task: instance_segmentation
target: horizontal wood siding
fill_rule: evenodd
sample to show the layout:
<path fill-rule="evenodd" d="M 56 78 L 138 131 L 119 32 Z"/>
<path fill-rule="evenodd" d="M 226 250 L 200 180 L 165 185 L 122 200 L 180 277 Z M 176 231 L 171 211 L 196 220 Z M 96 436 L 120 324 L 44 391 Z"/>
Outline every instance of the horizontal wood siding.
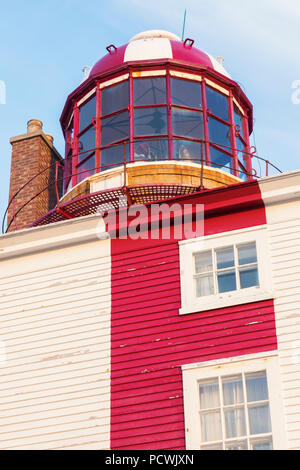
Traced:
<path fill-rule="evenodd" d="M 109 449 L 110 417 L 110 263 L 109 241 L 97 242 L 5 261 L 1 262 L 0 291 L 0 340 L 6 355 L 6 361 L 0 359 L 0 449 Z"/>
<path fill-rule="evenodd" d="M 293 212 L 293 218 L 289 217 L 292 215 L 286 204 L 279 206 L 276 212 L 279 217 L 275 217 L 275 210 L 270 211 L 269 234 L 273 275 L 273 282 L 276 294 L 275 309 L 281 381 L 288 442 L 288 448 L 296 450 L 300 449 L 300 326 L 300 313 L 299 309 L 300 301 L 300 230 L 299 201 Z M 289 215 L 288 219 L 285 214 Z"/>
<path fill-rule="evenodd" d="M 178 241 L 164 240 L 112 240 L 112 296 L 111 343 L 111 449 L 185 449 L 185 440 L 182 380 L 180 365 L 272 350 L 277 348 L 273 300 L 178 316 L 181 305 L 180 291 L 179 250 Z M 236 210 L 226 215 L 226 211 L 209 215 L 205 220 L 205 235 L 266 223 L 263 203 L 255 208 Z M 199 202 L 211 206 L 220 203 L 215 193 L 211 193 L 211 199 L 199 198 Z M 259 193 L 257 185 L 248 186 L 254 195 L 255 191 Z M 228 188 L 228 204 L 232 204 L 232 194 Z"/>

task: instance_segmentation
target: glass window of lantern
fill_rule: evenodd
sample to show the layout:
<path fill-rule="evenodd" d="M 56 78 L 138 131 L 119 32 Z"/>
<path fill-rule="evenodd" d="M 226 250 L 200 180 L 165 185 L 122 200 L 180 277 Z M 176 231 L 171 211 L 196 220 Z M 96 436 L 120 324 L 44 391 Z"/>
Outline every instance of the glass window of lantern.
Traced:
<path fill-rule="evenodd" d="M 137 108 L 135 109 L 134 124 L 134 130 L 135 136 L 142 136 L 153 135 L 157 134 L 162 135 L 167 134 L 167 112 L 166 107 L 153 107 Z"/>
<path fill-rule="evenodd" d="M 78 183 L 82 181 L 86 178 L 94 174 L 95 172 L 95 154 L 92 154 L 91 156 L 78 165 L 77 166 Z"/>
<path fill-rule="evenodd" d="M 146 140 L 140 140 L 135 143 L 134 148 L 134 160 L 137 161 L 157 160 L 168 159 L 168 141 L 166 140 L 153 139 L 153 140 L 150 139 Z"/>
<path fill-rule="evenodd" d="M 228 104 L 228 98 L 224 95 L 213 88 L 209 86 L 206 86 L 206 93 L 207 109 L 209 109 L 212 114 L 228 122 L 229 121 Z"/>
<path fill-rule="evenodd" d="M 173 134 L 178 136 L 189 137 L 197 139 L 203 139 L 204 137 L 203 117 L 201 112 L 173 107 L 172 114 Z"/>
<path fill-rule="evenodd" d="M 114 168 L 123 163 L 124 162 L 125 152 L 126 150 L 126 161 L 129 161 L 129 152 L 128 143 L 126 144 L 122 143 L 124 144 L 114 145 L 113 145 L 107 148 L 101 150 L 101 171 L 104 171 L 108 169 Z"/>
<path fill-rule="evenodd" d="M 174 159 L 189 160 L 198 162 L 200 161 L 204 161 L 205 157 L 205 147 L 203 142 L 198 142 L 180 139 L 173 139 L 173 147 Z"/>
<path fill-rule="evenodd" d="M 243 117 L 240 111 L 236 105 L 234 103 L 233 109 L 234 107 L 234 118 L 236 131 L 238 131 L 242 138 L 243 136 Z"/>
<path fill-rule="evenodd" d="M 231 152 L 231 140 L 230 127 L 222 122 L 214 118 L 210 117 L 208 121 L 209 134 L 209 138 L 210 142 L 220 145 L 223 149 L 229 152 Z"/>
<path fill-rule="evenodd" d="M 113 86 L 102 89 L 101 94 L 101 115 L 103 116 L 115 112 L 119 111 L 128 107 L 129 103 L 129 87 L 128 80 L 126 80 L 117 84 Z"/>
<path fill-rule="evenodd" d="M 134 106 L 141 106 L 157 104 L 166 104 L 166 81 L 165 77 L 152 77 L 150 78 L 140 78 L 134 80 Z"/>
<path fill-rule="evenodd" d="M 90 153 L 94 150 L 95 146 L 95 129 L 93 125 L 92 126 L 78 137 L 79 154 L 78 158 L 79 162 L 85 159 L 88 155 Z"/>
<path fill-rule="evenodd" d="M 102 118 L 101 123 L 101 146 L 105 146 L 117 141 L 119 141 L 128 138 L 129 134 L 129 116 L 128 111 L 124 111 L 113 115 L 106 118 Z"/>
<path fill-rule="evenodd" d="M 221 169 L 230 173 L 232 173 L 233 169 L 232 160 L 232 155 L 222 151 L 211 145 L 210 148 L 210 165 L 213 167 Z"/>
<path fill-rule="evenodd" d="M 79 120 L 79 132 L 81 132 L 88 127 L 91 123 L 92 118 L 96 116 L 96 95 L 94 95 L 94 96 L 80 106 L 79 111 L 80 115 Z"/>
<path fill-rule="evenodd" d="M 248 175 L 247 174 L 246 154 L 245 153 L 246 149 L 244 143 L 241 139 L 241 138 L 237 136 L 236 139 L 237 151 L 239 166 L 239 177 L 244 180 L 247 180 Z"/>
<path fill-rule="evenodd" d="M 194 108 L 202 108 L 202 101 L 201 86 L 200 82 L 182 79 L 175 78 L 171 77 L 171 99 L 172 105 Z"/>

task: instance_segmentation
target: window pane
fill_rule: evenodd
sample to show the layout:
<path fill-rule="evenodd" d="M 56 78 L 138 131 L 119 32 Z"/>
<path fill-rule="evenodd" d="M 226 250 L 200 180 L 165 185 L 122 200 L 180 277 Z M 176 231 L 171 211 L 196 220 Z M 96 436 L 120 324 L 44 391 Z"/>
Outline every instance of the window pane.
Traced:
<path fill-rule="evenodd" d="M 176 108 L 172 109 L 173 134 L 179 136 L 190 137 L 198 139 L 203 139 L 204 134 L 203 127 L 203 120 L 202 113 L 195 111 Z"/>
<path fill-rule="evenodd" d="M 247 445 L 247 441 L 242 441 L 236 442 L 238 441 L 234 441 L 226 444 L 226 450 L 246 450 L 248 449 Z"/>
<path fill-rule="evenodd" d="M 234 116 L 235 126 L 239 126 L 240 128 L 239 134 L 243 137 L 243 130 L 242 119 L 242 115 L 241 113 L 235 104 L 234 105 Z"/>
<path fill-rule="evenodd" d="M 245 417 L 245 412 L 243 407 L 238 408 L 226 409 L 224 411 L 225 418 L 226 434 L 226 438 L 237 437 L 242 436 L 246 434 Z"/>
<path fill-rule="evenodd" d="M 79 132 L 80 132 L 84 129 L 89 125 L 91 124 L 91 119 L 96 116 L 96 96 L 95 94 L 92 98 L 81 106 L 80 107 Z"/>
<path fill-rule="evenodd" d="M 121 140 L 127 138 L 129 135 L 129 125 L 128 112 L 126 111 L 101 120 L 101 146 L 105 146 L 113 142 Z"/>
<path fill-rule="evenodd" d="M 94 151 L 95 145 L 95 130 L 93 126 L 92 126 L 78 138 L 79 142 L 79 153 L 78 160 L 79 162 L 86 158 L 93 149 Z"/>
<path fill-rule="evenodd" d="M 228 101 L 227 97 L 219 92 L 208 86 L 206 86 L 206 92 L 207 108 L 210 109 L 213 114 L 221 118 L 226 121 L 229 121 L 228 110 Z"/>
<path fill-rule="evenodd" d="M 246 155 L 245 153 L 246 149 L 244 144 L 239 137 L 236 137 L 237 153 L 239 164 L 239 169 L 240 169 L 239 173 L 239 177 L 242 179 L 246 180 L 248 175 L 247 174 Z M 242 164 L 243 166 L 243 167 L 241 166 Z"/>
<path fill-rule="evenodd" d="M 239 375 L 235 377 L 231 377 L 222 379 L 223 387 L 223 391 L 224 405 L 231 405 L 239 403 L 240 403 L 244 402 L 242 377 L 243 376 Z"/>
<path fill-rule="evenodd" d="M 253 402 L 257 401 L 268 400 L 268 391 L 267 380 L 265 371 L 257 373 L 249 374 L 246 375 L 247 398 L 247 402 Z"/>
<path fill-rule="evenodd" d="M 215 412 L 209 412 L 201 414 L 201 421 L 202 441 L 205 442 L 218 440 L 222 438 L 221 419 L 219 410 Z"/>
<path fill-rule="evenodd" d="M 168 141 L 164 140 L 155 140 L 151 141 L 147 140 L 148 141 L 140 141 L 135 144 L 134 149 L 134 161 L 140 160 L 144 161 L 151 160 L 155 160 L 168 159 L 169 156 L 168 151 Z"/>
<path fill-rule="evenodd" d="M 120 144 L 122 145 L 113 146 L 109 148 L 101 150 L 101 171 L 107 170 L 107 169 L 116 167 L 119 165 L 123 164 L 124 160 L 124 144 Z M 129 157 L 128 144 L 126 144 L 126 160 L 129 161 Z"/>
<path fill-rule="evenodd" d="M 216 250 L 217 260 L 217 267 L 218 269 L 222 269 L 234 266 L 234 251 L 233 246 L 223 248 L 219 249 Z"/>
<path fill-rule="evenodd" d="M 231 270 L 219 273 L 218 274 L 218 287 L 219 293 L 222 293 L 230 291 L 236 290 L 236 279 L 235 272 L 234 270 Z"/>
<path fill-rule="evenodd" d="M 241 288 L 247 288 L 255 286 L 259 286 L 258 271 L 258 270 L 257 266 L 248 266 L 250 267 L 239 268 L 240 284 Z"/>
<path fill-rule="evenodd" d="M 208 251 L 197 253 L 194 255 L 195 261 L 195 272 L 198 273 L 207 272 L 212 271 L 213 267 L 212 260 L 212 252 L 213 251 L 209 250 Z"/>
<path fill-rule="evenodd" d="M 209 133 L 209 138 L 210 142 L 224 146 L 224 150 L 231 152 L 230 130 L 229 126 L 211 117 L 210 117 L 208 121 Z"/>
<path fill-rule="evenodd" d="M 196 296 L 198 297 L 210 295 L 214 294 L 214 284 L 213 275 L 208 275 L 206 276 L 201 276 L 196 278 Z"/>
<path fill-rule="evenodd" d="M 273 450 L 272 438 L 270 438 L 268 439 L 259 440 L 252 442 L 252 450 Z"/>
<path fill-rule="evenodd" d="M 167 134 L 167 118 L 166 107 L 159 107 L 157 108 L 150 107 L 144 108 L 135 109 L 134 114 L 134 128 L 135 136 L 152 135 L 158 134 L 160 135 Z"/>
<path fill-rule="evenodd" d="M 162 104 L 166 103 L 166 81 L 165 77 L 157 77 L 155 78 L 142 78 L 134 80 L 134 105 L 141 105 Z"/>
<path fill-rule="evenodd" d="M 261 434 L 271 432 L 271 425 L 269 409 L 269 404 L 262 404 L 264 405 L 249 406 L 248 411 L 249 413 L 250 431 L 251 434 Z"/>
<path fill-rule="evenodd" d="M 220 150 L 219 150 L 212 146 L 210 146 L 210 163 L 212 167 L 218 168 L 226 171 L 230 173 L 232 172 L 232 156 L 231 156 Z"/>
<path fill-rule="evenodd" d="M 202 104 L 201 85 L 199 82 L 184 80 L 183 79 L 171 78 L 171 100 L 172 104 L 189 107 L 201 108 Z"/>
<path fill-rule="evenodd" d="M 256 246 L 255 242 L 245 244 L 241 244 L 237 246 L 238 251 L 238 255 L 239 265 L 243 265 L 257 262 Z"/>
<path fill-rule="evenodd" d="M 205 147 L 204 143 L 196 142 L 185 140 L 181 140 L 173 139 L 174 159 L 183 159 L 195 161 L 205 161 Z"/>
<path fill-rule="evenodd" d="M 202 383 L 199 385 L 200 401 L 200 406 L 201 410 L 207 409 L 216 408 L 220 406 L 218 380 L 216 379 L 210 380 L 212 381 Z"/>
<path fill-rule="evenodd" d="M 117 111 L 121 109 L 127 108 L 129 104 L 129 92 L 128 81 L 124 81 L 114 86 L 107 88 L 103 88 L 101 95 L 101 114 L 104 115 Z"/>
<path fill-rule="evenodd" d="M 94 174 L 95 172 L 95 155 L 92 155 L 88 160 L 83 163 L 78 167 L 77 166 L 78 179 L 78 183 L 80 182 L 86 178 Z"/>

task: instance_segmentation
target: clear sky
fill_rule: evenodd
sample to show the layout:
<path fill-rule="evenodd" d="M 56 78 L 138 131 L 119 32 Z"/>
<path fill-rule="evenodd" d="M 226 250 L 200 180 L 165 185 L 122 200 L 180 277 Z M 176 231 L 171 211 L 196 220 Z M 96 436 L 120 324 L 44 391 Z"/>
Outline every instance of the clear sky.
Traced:
<path fill-rule="evenodd" d="M 7 204 L 11 153 L 9 138 L 26 132 L 27 121 L 34 118 L 42 120 L 44 132 L 53 135 L 56 148 L 63 154 L 64 146 L 59 118 L 67 96 L 81 82 L 83 65 L 92 65 L 106 53 L 105 47 L 113 42 L 116 46 L 126 43 L 136 33 L 150 29 L 164 29 L 181 36 L 184 10 L 187 9 L 185 36 L 195 39 L 195 46 L 216 56 L 225 57 L 224 65 L 235 81 L 239 82 L 254 106 L 254 132 L 251 143 L 256 146 L 258 155 L 268 159 L 285 171 L 300 169 L 300 104 L 293 104 L 292 95 L 297 91 L 292 88 L 293 83 L 300 85 L 300 0 L 254 0 L 250 2 L 238 0 L 153 0 L 143 2 L 139 0 L 13 0 L 0 3 L 0 80 L 6 84 L 6 104 L 0 104 L 0 213 L 1 219 Z M 300 92 L 295 97 L 300 98 Z"/>

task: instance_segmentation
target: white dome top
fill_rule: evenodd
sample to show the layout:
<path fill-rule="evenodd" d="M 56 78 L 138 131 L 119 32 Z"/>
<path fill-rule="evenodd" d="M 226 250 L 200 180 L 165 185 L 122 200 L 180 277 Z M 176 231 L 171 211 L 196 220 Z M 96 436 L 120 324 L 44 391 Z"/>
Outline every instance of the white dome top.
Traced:
<path fill-rule="evenodd" d="M 172 40 L 181 41 L 181 40 L 178 36 L 173 33 L 167 31 L 161 30 L 149 30 L 137 34 L 133 37 L 130 39 L 129 43 L 139 40 L 144 39 L 164 38 Z"/>

